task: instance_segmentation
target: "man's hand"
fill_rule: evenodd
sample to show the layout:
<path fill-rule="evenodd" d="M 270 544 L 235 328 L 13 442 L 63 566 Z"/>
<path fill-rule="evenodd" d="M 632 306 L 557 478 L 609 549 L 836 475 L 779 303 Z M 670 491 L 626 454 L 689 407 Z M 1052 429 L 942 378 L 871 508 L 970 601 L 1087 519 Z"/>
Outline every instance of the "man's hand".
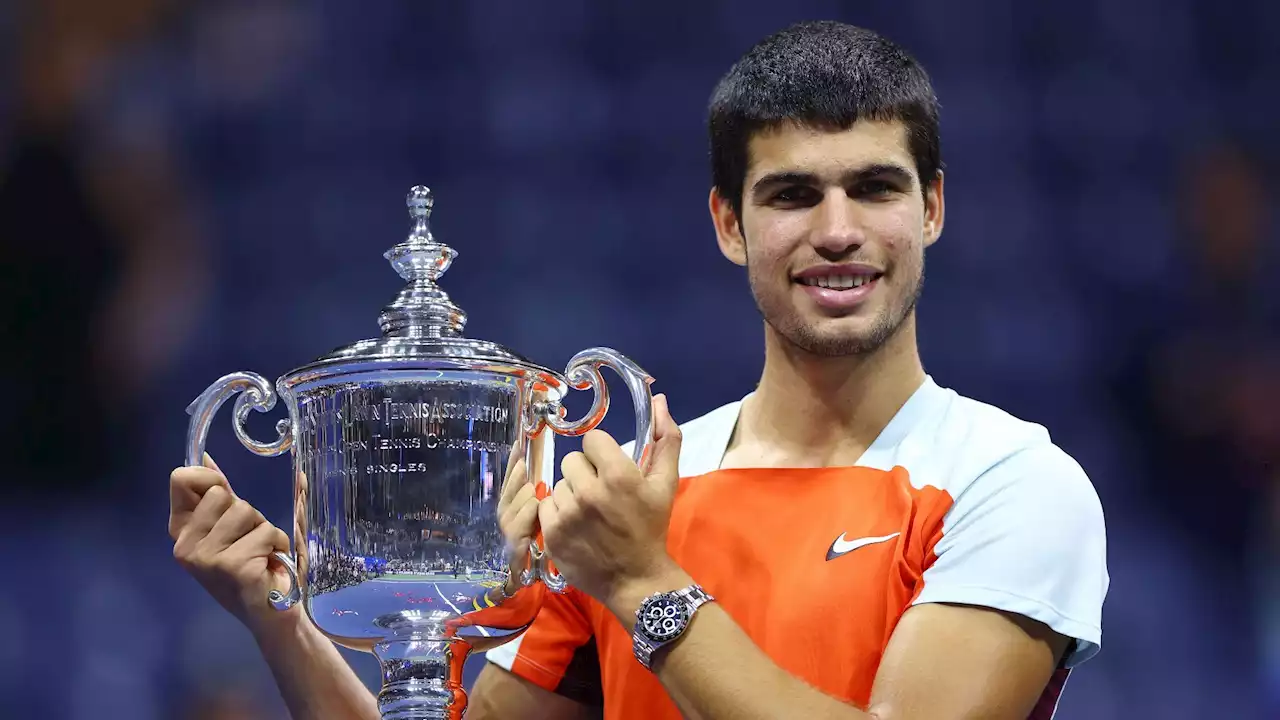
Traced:
<path fill-rule="evenodd" d="M 608 434 L 594 430 L 583 438 L 583 451 L 569 454 L 561 463 L 562 476 L 549 497 L 539 504 L 538 513 L 547 547 L 559 571 L 574 586 L 611 608 L 613 597 L 627 594 L 629 588 L 669 574 L 675 563 L 667 553 L 666 538 L 673 500 L 679 482 L 680 429 L 670 415 L 664 395 L 654 396 L 655 444 L 649 471 L 643 474 Z"/>
<path fill-rule="evenodd" d="M 261 513 L 234 493 L 225 477 L 206 454 L 204 467 L 183 467 L 172 471 L 170 483 L 171 508 L 168 532 L 174 541 L 174 557 L 213 597 L 256 635 L 269 627 L 295 621 L 299 616 L 296 608 L 284 613 L 274 610 L 266 600 L 270 589 L 288 587 L 288 579 L 284 569 L 270 559 L 274 551 L 289 551 L 289 539 L 284 532 L 267 521 Z"/>
<path fill-rule="evenodd" d="M 509 573 L 504 591 L 507 596 L 516 592 L 520 586 L 520 572 L 527 567 L 529 560 L 529 547 L 537 528 L 539 502 L 534 484 L 528 478 L 524 457 L 509 463 L 497 509 L 500 529 L 505 543 L 507 566 Z M 512 456 L 517 456 L 514 450 Z"/>

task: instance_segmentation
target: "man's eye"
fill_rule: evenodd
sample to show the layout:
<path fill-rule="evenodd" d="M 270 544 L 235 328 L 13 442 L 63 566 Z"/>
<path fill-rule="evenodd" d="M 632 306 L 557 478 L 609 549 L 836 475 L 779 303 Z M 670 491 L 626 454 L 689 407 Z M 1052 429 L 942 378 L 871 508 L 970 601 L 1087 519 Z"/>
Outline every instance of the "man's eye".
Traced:
<path fill-rule="evenodd" d="M 857 193 L 861 196 L 881 196 L 889 194 L 895 190 L 894 186 L 887 181 L 879 180 L 872 180 L 859 184 Z"/>
<path fill-rule="evenodd" d="M 776 203 L 787 205 L 799 205 L 813 203 L 816 193 L 810 188 L 799 186 L 785 188 L 776 193 L 773 198 Z"/>

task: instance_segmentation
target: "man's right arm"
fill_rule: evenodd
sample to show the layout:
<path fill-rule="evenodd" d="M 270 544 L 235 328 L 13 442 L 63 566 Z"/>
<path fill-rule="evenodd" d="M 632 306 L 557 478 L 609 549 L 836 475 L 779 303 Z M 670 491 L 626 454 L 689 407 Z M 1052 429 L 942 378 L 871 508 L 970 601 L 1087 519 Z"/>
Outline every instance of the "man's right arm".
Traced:
<path fill-rule="evenodd" d="M 319 720 L 323 718 L 340 718 L 354 720 L 380 720 L 376 700 L 339 652 L 336 646 L 327 638 L 296 607 L 288 612 L 294 621 L 280 623 L 269 630 L 255 633 L 255 637 L 293 720 Z"/>
<path fill-rule="evenodd" d="M 306 617 L 300 604 L 280 613 L 265 602 L 270 588 L 283 586 L 286 579 L 271 559 L 273 551 L 289 551 L 290 543 L 284 532 L 267 522 L 260 512 L 236 496 L 217 466 L 206 455 L 206 467 L 176 469 L 170 479 L 171 502 L 169 524 L 175 559 L 224 607 L 249 628 L 270 669 L 293 720 L 379 720 L 378 703 L 332 643 Z M 601 716 L 598 710 L 541 687 L 488 662 L 471 693 L 468 718 L 486 720 L 584 720 Z M 523 500 L 517 501 L 505 526 L 531 522 L 518 509 Z"/>
<path fill-rule="evenodd" d="M 272 566 L 272 552 L 289 550 L 289 540 L 285 533 L 268 522 L 260 512 L 235 495 L 226 479 L 207 456 L 206 466 L 175 469 L 170 481 L 171 503 L 169 525 L 175 559 L 223 606 L 251 631 L 271 669 L 293 720 L 349 719 L 354 720 L 379 720 L 376 701 L 339 653 L 336 647 L 307 620 L 300 604 L 280 613 L 267 604 L 268 591 L 284 582 L 283 569 Z"/>

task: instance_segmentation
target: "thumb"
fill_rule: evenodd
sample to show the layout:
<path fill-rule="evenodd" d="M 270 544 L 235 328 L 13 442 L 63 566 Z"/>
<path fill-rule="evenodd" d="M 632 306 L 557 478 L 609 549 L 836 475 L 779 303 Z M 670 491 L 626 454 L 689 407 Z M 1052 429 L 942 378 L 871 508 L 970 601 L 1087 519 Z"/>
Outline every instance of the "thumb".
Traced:
<path fill-rule="evenodd" d="M 669 484 L 669 489 L 673 492 L 679 480 L 679 460 L 682 441 L 682 435 L 677 422 L 671 417 L 665 395 L 659 393 L 653 399 L 655 441 L 648 474 L 652 478 L 657 479 Z"/>
<path fill-rule="evenodd" d="M 219 467 L 210 454 L 206 452 L 203 455 L 203 466 L 223 474 Z"/>
<path fill-rule="evenodd" d="M 233 496 L 237 496 L 234 490 L 231 486 L 224 472 L 220 468 L 209 453 L 205 452 L 203 455 L 203 466 L 214 471 L 223 476 L 223 479 L 226 480 L 226 486 Z"/>

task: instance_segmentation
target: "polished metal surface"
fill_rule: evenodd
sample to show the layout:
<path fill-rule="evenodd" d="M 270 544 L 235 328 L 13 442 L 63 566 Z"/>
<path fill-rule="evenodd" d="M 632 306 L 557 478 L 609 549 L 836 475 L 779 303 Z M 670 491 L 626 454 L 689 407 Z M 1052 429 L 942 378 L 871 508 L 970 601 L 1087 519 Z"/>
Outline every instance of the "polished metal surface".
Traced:
<path fill-rule="evenodd" d="M 397 373 L 393 371 L 354 376 L 347 383 L 319 386 L 297 397 L 297 501 L 303 520 L 297 534 L 306 546 L 298 549 L 299 571 L 305 579 L 305 607 L 317 625 L 338 644 L 366 651 L 387 638 L 389 628 L 413 630 L 403 611 L 422 611 L 449 632 L 447 637 L 492 645 L 525 628 L 539 607 L 520 590 L 498 610 L 490 592 L 504 585 L 509 571 L 495 517 L 502 480 L 514 452 L 524 452 L 521 428 L 522 388 L 511 376 L 450 372 Z"/>
<path fill-rule="evenodd" d="M 410 190 L 408 199 L 412 228 L 407 238 L 387 251 L 384 256 L 407 284 L 380 313 L 378 321 L 381 332 L 380 337 L 362 340 L 332 352 L 284 377 L 286 384 L 346 371 L 353 362 L 420 361 L 429 367 L 490 369 L 518 373 L 544 374 L 555 384 L 565 384 L 563 377 L 522 357 L 497 343 L 462 337 L 467 315 L 455 305 L 438 283 L 458 256 L 457 251 L 437 240 L 430 229 L 428 220 L 435 201 L 427 187 L 417 186 Z"/>
<path fill-rule="evenodd" d="M 574 356 L 563 375 L 534 364 L 497 344 L 461 337 L 466 317 L 437 284 L 458 253 L 434 239 L 427 222 L 434 202 L 427 188 L 412 188 L 408 201 L 413 226 L 408 238 L 384 255 L 408 284 L 380 314 L 381 337 L 349 345 L 282 376 L 274 389 L 262 375 L 244 372 L 230 374 L 211 385 L 191 405 L 186 463 L 200 465 L 210 424 L 220 405 L 237 394 L 232 428 L 244 445 L 261 456 L 293 451 L 295 488 L 294 557 L 276 556 L 293 577 L 295 586 L 268 599 L 280 611 L 300 602 L 314 625 L 339 645 L 375 654 L 384 674 L 379 708 L 386 719 L 462 718 L 466 704 L 461 668 L 470 651 L 494 648 L 526 630 L 549 592 L 563 591 L 566 583 L 537 542 L 524 557 L 508 558 L 498 524 L 497 505 L 508 466 L 523 455 L 532 481 L 546 494 L 553 481 L 554 434 L 582 435 L 598 425 L 609 409 L 609 393 L 600 369 L 610 367 L 624 380 L 636 411 L 635 462 L 647 466 L 653 437 L 650 377 L 631 360 L 609 348 L 592 348 Z M 278 396 L 285 400 L 289 418 L 278 423 L 279 438 L 266 444 L 250 438 L 243 426 L 250 411 L 271 411 Z M 566 421 L 562 400 L 570 388 L 595 393 L 591 409 L 578 421 Z"/>
<path fill-rule="evenodd" d="M 188 406 L 186 411 L 192 418 L 188 428 L 187 447 L 185 461 L 188 466 L 198 466 L 202 464 L 208 430 L 214 416 L 223 403 L 237 395 L 233 426 L 237 438 L 251 451 L 262 456 L 275 456 L 290 449 L 293 440 L 288 419 L 277 422 L 278 439 L 272 443 L 260 443 L 249 436 L 244 426 L 249 411 L 269 412 L 276 405 L 276 394 L 269 381 L 261 375 L 249 372 L 237 372 L 225 376 L 210 386 Z"/>
<path fill-rule="evenodd" d="M 410 191 L 408 202 L 414 226 L 406 240 L 387 251 L 385 255 L 399 275 L 410 283 L 393 302 L 385 308 L 379 319 L 384 335 L 391 337 L 449 337 L 458 335 L 465 324 L 466 316 L 435 283 L 448 269 L 457 254 L 451 247 L 436 242 L 430 230 L 428 221 L 434 202 L 429 189 L 418 185 Z"/>

